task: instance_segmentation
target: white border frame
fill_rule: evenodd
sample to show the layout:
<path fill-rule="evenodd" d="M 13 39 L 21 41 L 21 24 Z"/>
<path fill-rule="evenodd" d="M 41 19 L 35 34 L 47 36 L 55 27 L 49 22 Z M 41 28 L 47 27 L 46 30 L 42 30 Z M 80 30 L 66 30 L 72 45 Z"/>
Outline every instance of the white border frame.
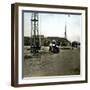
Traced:
<path fill-rule="evenodd" d="M 85 63 L 85 55 L 86 57 L 85 50 L 85 27 L 86 29 L 85 24 L 85 10 L 81 10 L 67 9 L 61 9 L 57 8 L 59 9 L 55 8 L 57 9 L 53 8 L 47 8 L 37 7 L 39 8 L 33 7 L 29 7 L 19 6 L 18 9 L 18 18 L 19 16 L 18 20 L 19 24 L 18 22 L 18 36 L 19 34 L 18 39 L 18 45 L 19 47 L 18 52 L 19 50 L 18 57 L 18 83 L 21 84 L 30 84 L 41 83 L 56 82 L 60 82 L 75 81 L 85 80 L 85 66 L 86 68 Z M 81 51 L 80 55 L 81 53 L 80 58 L 81 58 L 80 61 L 81 62 L 80 65 L 81 66 L 80 69 L 81 73 L 80 75 L 76 75 L 62 76 L 57 76 L 43 77 L 36 77 L 24 78 L 23 80 L 22 75 L 22 10 L 29 10 L 42 11 L 57 12 L 65 12 L 69 13 L 67 12 L 71 13 L 69 12 L 74 13 L 81 13 L 82 15 L 82 29 L 81 36 L 82 34 L 81 39 L 81 48 L 82 46 L 80 53 Z"/>

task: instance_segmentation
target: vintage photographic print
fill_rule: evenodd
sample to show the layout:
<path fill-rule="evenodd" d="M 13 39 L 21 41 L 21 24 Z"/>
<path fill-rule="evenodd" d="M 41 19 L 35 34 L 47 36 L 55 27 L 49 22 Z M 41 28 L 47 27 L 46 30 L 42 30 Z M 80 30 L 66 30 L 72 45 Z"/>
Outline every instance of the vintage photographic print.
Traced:
<path fill-rule="evenodd" d="M 87 8 L 85 7 L 76 7 L 62 6 L 48 5 L 28 4 L 21 4 L 15 3 L 17 4 L 12 5 L 12 9 L 14 9 L 14 13 L 12 17 L 12 18 L 15 24 L 15 29 L 13 25 L 12 28 L 17 31 L 13 32 L 15 33 L 15 38 L 14 36 L 15 41 L 14 43 L 17 48 L 14 50 L 15 52 L 16 59 L 19 59 L 14 62 L 12 60 L 12 64 L 14 64 L 14 67 L 12 71 L 15 70 L 16 74 L 12 72 L 12 86 L 17 86 L 40 85 L 44 85 L 68 83 L 72 83 L 87 82 L 87 49 Z M 18 37 L 16 34 L 18 31 Z M 15 82 L 13 82 L 13 78 Z M 14 46 L 13 44 L 12 47 Z"/>
<path fill-rule="evenodd" d="M 66 14 L 61 13 L 57 13 L 37 12 L 25 11 L 23 12 L 24 16 L 23 18 L 24 32 L 24 52 L 23 71 L 23 77 L 48 76 L 52 76 L 73 75 L 80 75 L 80 53 L 81 35 L 81 14 L 76 14 L 64 13 Z"/>

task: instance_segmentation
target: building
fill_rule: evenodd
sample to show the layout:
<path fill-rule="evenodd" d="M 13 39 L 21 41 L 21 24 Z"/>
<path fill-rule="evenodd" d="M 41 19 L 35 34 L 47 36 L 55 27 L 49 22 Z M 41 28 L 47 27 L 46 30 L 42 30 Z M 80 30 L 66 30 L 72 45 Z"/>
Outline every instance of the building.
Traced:
<path fill-rule="evenodd" d="M 59 42 L 61 46 L 70 46 L 71 44 L 71 42 L 65 38 L 57 37 L 47 37 L 47 39 L 50 43 L 51 42 L 54 40 Z"/>

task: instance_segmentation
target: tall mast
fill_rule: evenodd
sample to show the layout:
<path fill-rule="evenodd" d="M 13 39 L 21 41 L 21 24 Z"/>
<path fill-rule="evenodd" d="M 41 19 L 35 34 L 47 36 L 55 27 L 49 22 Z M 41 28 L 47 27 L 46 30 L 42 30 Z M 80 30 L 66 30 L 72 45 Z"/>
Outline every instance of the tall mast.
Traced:
<path fill-rule="evenodd" d="M 65 39 L 67 39 L 67 27 L 65 22 Z"/>
<path fill-rule="evenodd" d="M 39 34 L 38 25 L 38 17 L 39 19 L 38 14 L 37 12 L 33 12 L 31 18 L 31 51 L 35 53 L 36 52 L 39 50 L 40 46 Z"/>

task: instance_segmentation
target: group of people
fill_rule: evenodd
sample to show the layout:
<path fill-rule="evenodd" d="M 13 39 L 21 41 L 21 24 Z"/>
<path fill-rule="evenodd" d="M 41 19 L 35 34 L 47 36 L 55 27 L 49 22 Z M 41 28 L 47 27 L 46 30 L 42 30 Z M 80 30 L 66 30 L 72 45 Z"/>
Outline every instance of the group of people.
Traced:
<path fill-rule="evenodd" d="M 59 53 L 60 49 L 58 48 L 60 48 L 59 44 L 60 43 L 55 40 L 54 40 L 50 43 L 49 47 L 49 51 L 55 53 Z"/>

